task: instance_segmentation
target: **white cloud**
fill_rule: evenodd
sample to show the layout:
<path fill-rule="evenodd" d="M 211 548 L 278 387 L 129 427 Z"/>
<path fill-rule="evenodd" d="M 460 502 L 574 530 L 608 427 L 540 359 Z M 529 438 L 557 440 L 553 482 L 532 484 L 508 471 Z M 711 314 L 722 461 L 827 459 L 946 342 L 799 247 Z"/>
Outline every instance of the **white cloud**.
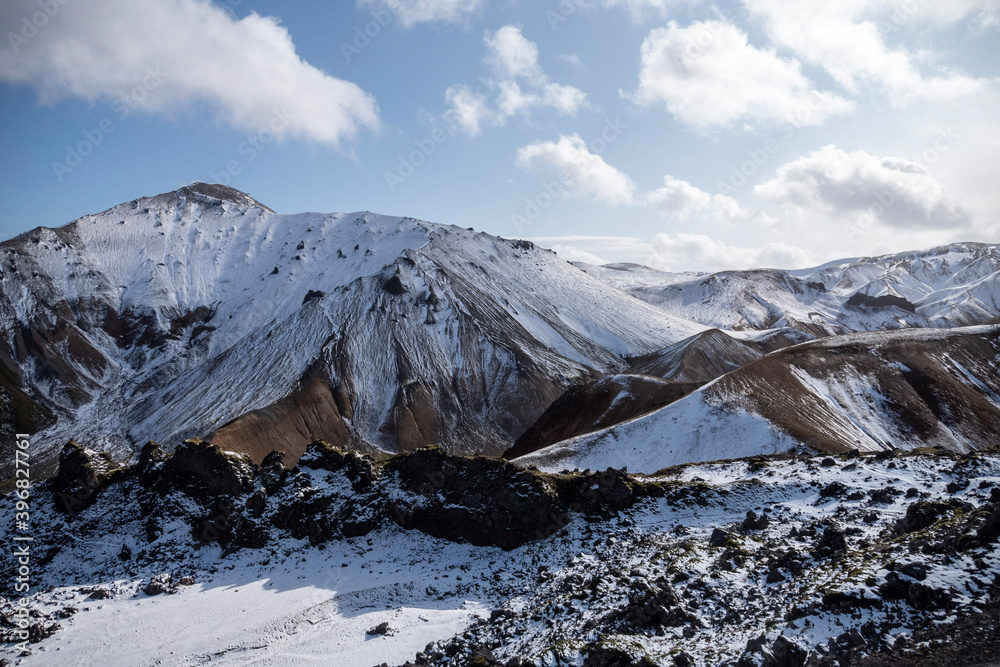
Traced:
<path fill-rule="evenodd" d="M 0 50 L 0 80 L 33 87 L 45 104 L 69 97 L 114 101 L 142 88 L 141 107 L 146 112 L 175 112 L 206 103 L 216 110 L 222 120 L 239 129 L 254 131 L 269 127 L 278 134 L 334 145 L 355 138 L 361 129 L 380 127 L 378 108 L 373 97 L 353 83 L 330 76 L 299 58 L 288 31 L 274 19 L 253 14 L 238 21 L 207 0 L 105 0 L 60 4 L 60 11 L 25 44 Z M 29 0 L 10 0 L 0 12 L 0 33 L 21 32 L 21 18 L 39 11 L 38 4 Z M 129 99 L 140 101 L 138 93 Z"/>
<path fill-rule="evenodd" d="M 663 187 L 644 193 L 638 193 L 635 183 L 624 173 L 609 164 L 599 155 L 592 153 L 579 135 L 560 135 L 558 142 L 540 141 L 520 148 L 514 163 L 523 170 L 542 174 L 549 178 L 556 177 L 560 192 L 564 198 L 581 198 L 613 205 L 650 205 L 680 221 L 696 219 L 700 222 L 750 222 L 763 225 L 772 225 L 776 222 L 764 213 L 743 208 L 736 200 L 729 196 L 720 194 L 712 195 L 683 180 L 666 174 Z"/>
<path fill-rule="evenodd" d="M 666 175 L 664 179 L 664 186 L 643 195 L 642 200 L 683 222 L 695 217 L 699 222 L 748 222 L 769 226 L 777 222 L 763 212 L 743 208 L 733 197 L 721 194 L 712 195 L 681 179 Z"/>
<path fill-rule="evenodd" d="M 672 234 L 660 233 L 650 242 L 637 237 L 572 235 L 564 236 L 530 237 L 531 241 L 542 247 L 552 248 L 564 259 L 600 265 L 606 263 L 605 256 L 616 262 L 633 262 L 666 271 L 714 271 L 759 268 L 803 268 L 815 264 L 815 258 L 801 249 L 781 243 L 769 243 L 757 248 L 729 245 L 702 234 Z"/>
<path fill-rule="evenodd" d="M 448 23 L 462 21 L 481 11 L 487 4 L 486 0 L 358 0 L 358 4 L 371 6 L 391 12 L 405 27 L 410 27 L 416 24 L 430 22 L 439 22 Z"/>
<path fill-rule="evenodd" d="M 798 116 L 800 123 L 819 124 L 829 117 L 851 111 L 854 104 L 834 94 L 817 90 L 802 73 L 799 62 L 780 58 L 771 49 L 759 49 L 749 44 L 747 34 L 726 21 L 698 21 L 683 29 L 675 22 L 651 31 L 642 45 L 639 87 L 633 98 L 641 104 L 663 102 L 678 121 L 701 131 L 716 127 L 732 127 L 747 121 L 789 121 Z M 802 122 L 803 108 L 810 111 Z"/>
<path fill-rule="evenodd" d="M 573 245 L 553 244 L 549 249 L 556 253 L 560 257 L 566 261 L 571 262 L 582 262 L 595 265 L 601 265 L 609 263 L 599 256 L 590 252 L 581 249 Z"/>
<path fill-rule="evenodd" d="M 928 21 L 937 25 L 952 23 L 974 12 L 980 12 L 984 20 L 996 20 L 996 0 L 971 0 L 943 3 L 925 2 L 897 3 L 886 0 L 842 0 L 838 2 L 807 0 L 791 3 L 780 0 L 742 0 L 752 15 L 762 20 L 769 36 L 776 44 L 790 49 L 806 61 L 822 66 L 846 89 L 853 91 L 862 83 L 878 85 L 890 95 L 893 102 L 903 104 L 918 98 L 946 99 L 974 92 L 982 86 L 979 82 L 960 73 L 943 69 L 936 76 L 926 77 L 919 70 L 915 56 L 902 49 L 891 49 L 885 41 L 886 25 L 893 30 L 912 26 L 919 21 Z"/>
<path fill-rule="evenodd" d="M 930 173 L 925 166 L 916 161 L 895 157 L 878 157 L 862 151 L 846 152 L 831 144 L 809 155 L 779 167 L 774 179 L 756 186 L 755 193 L 759 196 L 815 214 L 821 213 L 846 223 L 853 223 L 862 217 L 866 226 L 878 222 L 898 228 L 960 228 L 969 224 L 971 216 Z"/>
<path fill-rule="evenodd" d="M 715 271 L 733 269 L 768 268 L 803 268 L 810 264 L 810 256 L 802 250 L 782 243 L 769 243 L 759 248 L 737 247 L 713 239 L 706 235 L 681 233 L 674 235 L 662 233 L 654 237 L 651 246 L 650 266 L 669 271 Z"/>
<path fill-rule="evenodd" d="M 565 197 L 576 197 L 613 205 L 634 204 L 635 185 L 628 176 L 606 163 L 601 156 L 591 153 L 582 138 L 574 134 L 560 136 L 558 142 L 547 141 L 537 142 L 520 148 L 517 153 L 515 164 L 523 170 L 555 176 Z"/>
<path fill-rule="evenodd" d="M 542 247 L 551 249 L 562 248 L 572 248 L 571 253 L 579 253 L 578 258 L 567 261 L 583 261 L 593 264 L 602 264 L 607 263 L 604 258 L 608 256 L 613 256 L 615 261 L 629 261 L 641 263 L 649 259 L 651 248 L 649 242 L 637 237 L 576 235 L 563 235 L 561 236 L 547 236 L 531 237 L 527 239 Z M 585 255 L 590 255 L 590 260 L 582 259 Z M 564 259 L 568 259 L 569 255 L 560 254 Z"/>
<path fill-rule="evenodd" d="M 551 83 L 538 62 L 539 55 L 537 45 L 524 37 L 519 26 L 507 25 L 494 32 L 485 32 L 484 39 L 488 52 L 484 60 L 493 75 L 480 89 L 485 88 L 494 95 L 493 104 L 490 104 L 487 92 L 472 92 L 465 85 L 449 87 L 445 95 L 449 108 L 446 119 L 471 136 L 478 135 L 484 125 L 503 126 L 512 117 L 529 114 L 535 108 L 548 108 L 563 116 L 571 116 L 586 105 L 586 94 L 573 86 Z"/>
<path fill-rule="evenodd" d="M 492 122 L 495 114 L 488 106 L 485 96 L 473 92 L 465 85 L 449 88 L 446 92 L 446 101 L 449 106 L 449 119 L 470 136 L 477 136 L 481 131 L 482 125 L 487 122 Z"/>
<path fill-rule="evenodd" d="M 541 98 L 543 105 L 552 108 L 562 115 L 567 116 L 574 115 L 578 109 L 582 107 L 586 102 L 586 94 L 580 90 L 572 86 L 553 83 L 545 84 Z"/>
<path fill-rule="evenodd" d="M 568 54 L 561 54 L 556 56 L 556 59 L 564 62 L 578 68 L 583 68 L 583 64 L 579 56 L 575 53 Z"/>
<path fill-rule="evenodd" d="M 679 0 L 604 0 L 604 6 L 609 8 L 622 7 L 627 8 L 636 19 L 640 19 L 652 14 L 666 15 L 670 7 L 674 5 L 679 4 Z"/>
<path fill-rule="evenodd" d="M 484 37 L 489 53 L 487 61 L 501 78 L 513 80 L 520 78 L 533 82 L 542 83 L 545 77 L 538 62 L 539 54 L 537 45 L 523 36 L 520 26 L 508 25 L 501 28 L 494 33 L 487 32 Z"/>

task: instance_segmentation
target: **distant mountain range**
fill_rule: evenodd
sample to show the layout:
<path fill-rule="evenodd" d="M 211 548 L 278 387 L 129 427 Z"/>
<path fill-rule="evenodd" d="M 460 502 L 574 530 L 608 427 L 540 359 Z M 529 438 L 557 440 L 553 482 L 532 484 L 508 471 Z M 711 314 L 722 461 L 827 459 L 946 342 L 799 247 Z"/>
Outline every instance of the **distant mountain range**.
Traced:
<path fill-rule="evenodd" d="M 378 456 L 438 443 L 450 453 L 525 456 L 517 462 L 553 467 L 654 466 L 802 447 L 825 451 L 939 445 L 958 450 L 974 449 L 996 434 L 998 342 L 995 326 L 1000 311 L 1000 247 L 968 243 L 880 257 L 846 260 L 800 271 L 758 270 L 698 275 L 665 273 L 634 265 L 573 265 L 525 241 L 504 239 L 460 228 L 368 213 L 279 215 L 244 193 L 219 185 L 195 184 L 170 193 L 137 199 L 55 229 L 37 228 L 0 245 L 0 429 L 35 434 L 38 473 L 52 473 L 60 447 L 71 437 L 125 459 L 150 438 L 171 446 L 195 435 L 260 462 L 272 449 L 284 450 L 293 462 L 314 438 Z"/>

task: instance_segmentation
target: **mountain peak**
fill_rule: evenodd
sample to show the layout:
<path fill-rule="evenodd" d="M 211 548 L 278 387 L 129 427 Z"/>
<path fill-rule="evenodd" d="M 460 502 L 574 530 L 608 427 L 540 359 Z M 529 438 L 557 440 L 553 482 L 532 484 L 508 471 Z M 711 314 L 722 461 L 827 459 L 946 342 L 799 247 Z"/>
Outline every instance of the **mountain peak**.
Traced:
<path fill-rule="evenodd" d="M 220 184 L 212 184 L 201 182 L 196 182 L 162 196 L 177 196 L 201 198 L 206 198 L 230 202 L 244 208 L 258 208 L 273 213 L 272 209 L 259 202 L 249 195 L 232 187 Z"/>

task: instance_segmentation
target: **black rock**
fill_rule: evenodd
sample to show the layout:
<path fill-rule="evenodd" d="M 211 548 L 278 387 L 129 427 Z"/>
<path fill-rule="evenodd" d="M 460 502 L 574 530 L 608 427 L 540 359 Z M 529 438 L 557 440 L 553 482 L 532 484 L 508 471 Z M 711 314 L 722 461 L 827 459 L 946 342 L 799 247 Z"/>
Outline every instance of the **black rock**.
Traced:
<path fill-rule="evenodd" d="M 996 541 L 1000 535 L 1000 502 L 994 504 L 992 512 L 985 522 L 977 531 L 978 538 L 984 543 L 990 543 Z"/>
<path fill-rule="evenodd" d="M 96 500 L 99 491 L 105 487 L 117 476 L 123 472 L 106 454 L 101 454 L 85 448 L 71 440 L 63 448 L 60 455 L 58 472 L 52 487 L 56 509 L 68 514 L 75 514 L 89 506 Z"/>
<path fill-rule="evenodd" d="M 213 444 L 194 439 L 185 441 L 163 465 L 156 487 L 161 494 L 179 490 L 194 498 L 208 498 L 223 495 L 237 495 L 251 490 L 255 469 L 247 457 L 227 454 Z"/>
<path fill-rule="evenodd" d="M 709 542 L 709 546 L 714 547 L 725 547 L 732 537 L 732 534 L 727 531 L 720 528 L 716 528 L 711 535 Z"/>
<path fill-rule="evenodd" d="M 841 497 L 847 493 L 848 489 L 841 481 L 834 481 L 823 488 L 820 492 L 820 496 L 824 498 Z"/>
<path fill-rule="evenodd" d="M 896 530 L 899 535 L 922 530 L 931 526 L 944 516 L 953 512 L 958 509 L 970 511 L 973 507 L 968 503 L 952 499 L 945 501 L 917 501 L 908 506 L 905 517 L 897 522 Z"/>
<path fill-rule="evenodd" d="M 926 579 L 927 575 L 926 567 L 922 563 L 912 562 L 913 563 L 908 563 L 899 568 L 899 572 L 918 581 L 922 581 Z"/>
<path fill-rule="evenodd" d="M 771 656 L 765 656 L 764 667 L 804 667 L 809 656 L 809 652 L 791 640 L 782 635 L 775 640 L 770 649 Z"/>
<path fill-rule="evenodd" d="M 377 635 L 387 635 L 391 634 L 391 629 L 388 622 L 383 622 L 367 630 L 366 634 L 374 636 Z"/>
<path fill-rule="evenodd" d="M 390 516 L 405 529 L 416 529 L 434 536 L 455 541 L 466 541 L 477 546 L 498 546 L 508 551 L 530 541 L 547 538 L 560 530 L 569 522 L 568 511 L 546 479 L 506 461 L 481 457 L 451 457 L 438 448 L 428 448 L 415 451 L 390 464 L 402 492 L 390 498 Z"/>
<path fill-rule="evenodd" d="M 746 532 L 761 530 L 767 528 L 769 524 L 769 520 L 767 516 L 763 514 L 759 516 L 752 510 L 748 510 L 745 518 L 741 525 L 741 529 Z"/>
<path fill-rule="evenodd" d="M 813 551 L 813 555 L 819 558 L 846 554 L 847 550 L 847 543 L 844 531 L 836 527 L 827 527 L 817 542 Z"/>
<path fill-rule="evenodd" d="M 148 584 L 143 589 L 145 594 L 152 596 L 168 593 L 172 593 L 176 592 L 176 588 L 172 584 L 172 576 L 168 573 L 163 573 L 154 576 Z"/>

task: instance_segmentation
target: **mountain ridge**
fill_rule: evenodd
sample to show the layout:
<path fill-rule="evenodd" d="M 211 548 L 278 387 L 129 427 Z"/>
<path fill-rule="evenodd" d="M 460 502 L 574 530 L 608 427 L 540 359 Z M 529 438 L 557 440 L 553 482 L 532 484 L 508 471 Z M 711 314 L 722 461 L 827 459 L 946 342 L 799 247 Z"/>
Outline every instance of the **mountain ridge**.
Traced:
<path fill-rule="evenodd" d="M 626 368 L 625 356 L 646 353 L 703 329 L 592 279 L 534 244 L 414 220 L 366 213 L 278 215 L 239 192 L 185 195 L 183 190 L 124 203 L 55 230 L 40 228 L 1 244 L 0 357 L 10 369 L 9 393 L 23 392 L 58 419 L 42 435 L 55 442 L 77 437 L 126 457 L 145 440 L 209 436 L 227 426 L 231 445 L 264 456 L 262 449 L 237 442 L 245 434 L 274 437 L 296 455 L 313 437 L 342 437 L 340 444 L 376 453 L 436 443 L 458 451 L 500 454 L 567 386 Z M 308 433 L 292 442 L 275 434 L 287 424 L 265 409 L 293 398 L 318 378 L 330 393 L 315 419 L 295 419 Z M 254 428 L 235 429 L 234 420 L 258 410 Z M 336 423 L 344 426 L 332 433 L 311 430 Z"/>

